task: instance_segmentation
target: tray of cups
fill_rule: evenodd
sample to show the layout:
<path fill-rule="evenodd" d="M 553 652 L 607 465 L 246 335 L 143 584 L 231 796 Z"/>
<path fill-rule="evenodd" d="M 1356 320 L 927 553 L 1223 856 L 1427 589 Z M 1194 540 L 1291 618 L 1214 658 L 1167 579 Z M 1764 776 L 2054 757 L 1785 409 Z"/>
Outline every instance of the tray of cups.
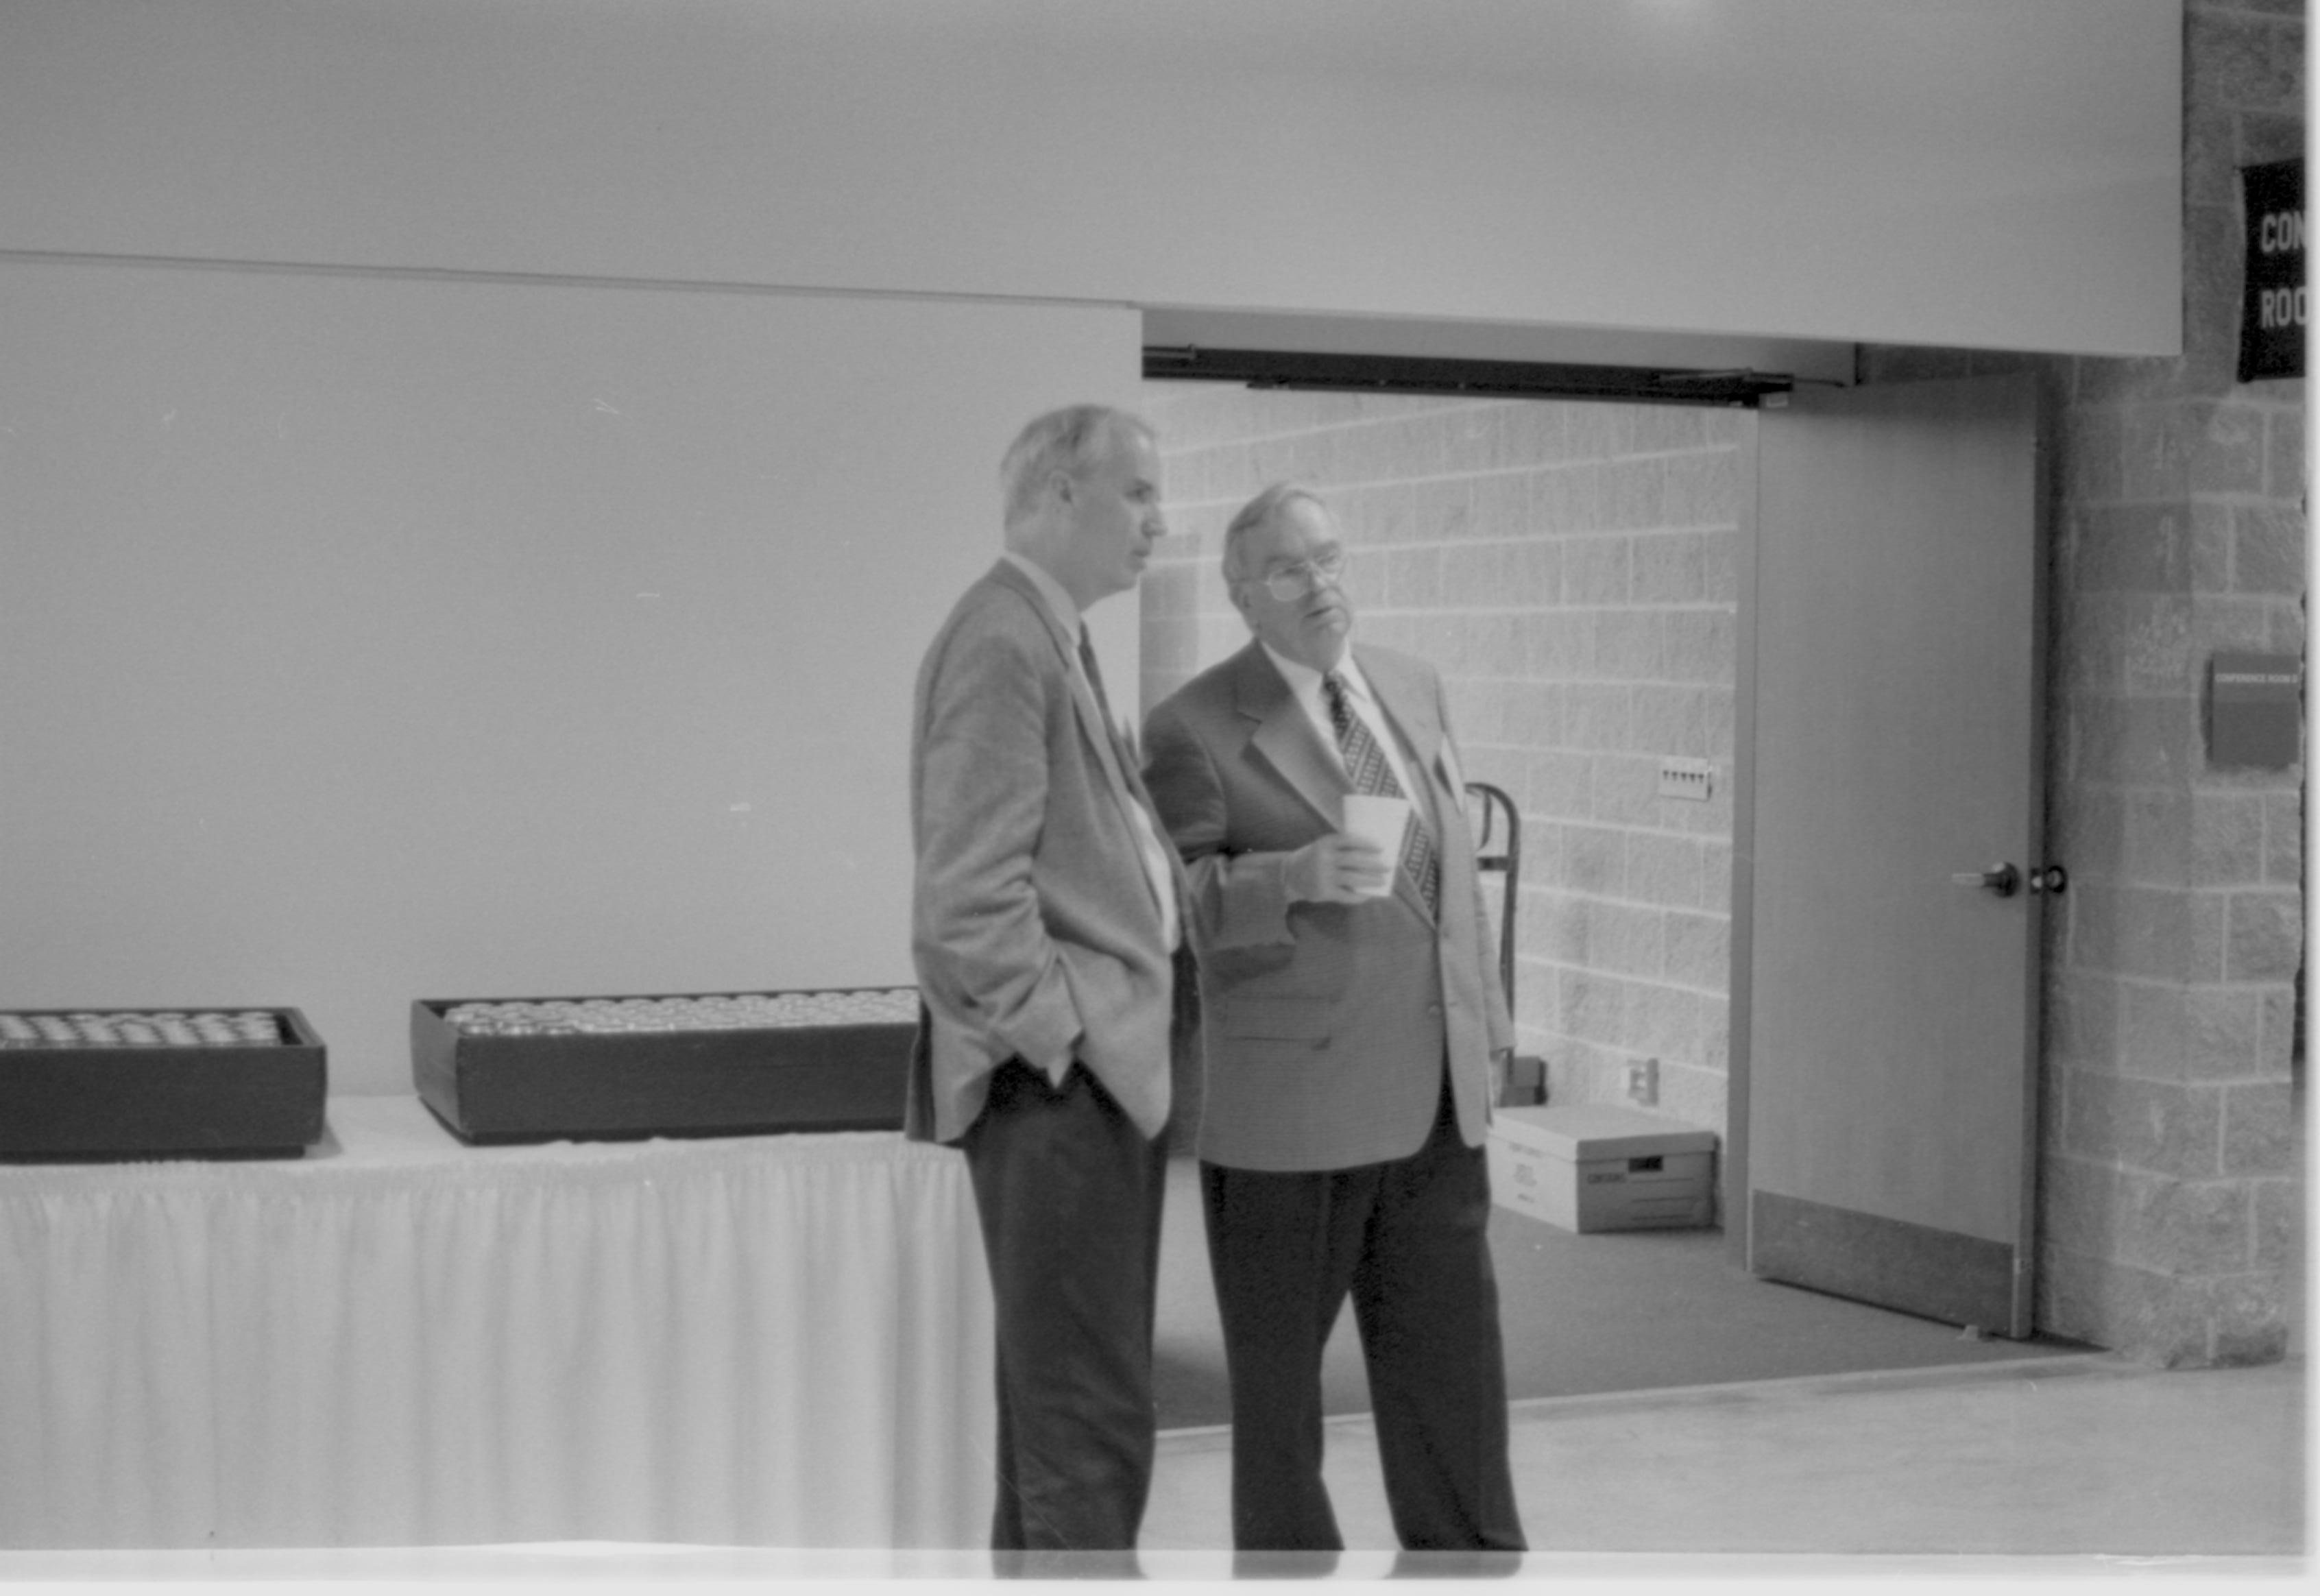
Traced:
<path fill-rule="evenodd" d="M 413 1082 L 421 1101 L 454 1135 L 473 1143 L 895 1129 L 902 1125 L 907 1066 L 919 1013 L 916 990 L 906 986 L 633 996 L 416 1000 L 410 1014 Z"/>
<path fill-rule="evenodd" d="M 296 1009 L 216 1007 L 188 1009 L 0 1010 L 0 1157 L 21 1161 L 220 1157 L 296 1157 L 322 1137 L 327 1082 L 327 1047 Z"/>

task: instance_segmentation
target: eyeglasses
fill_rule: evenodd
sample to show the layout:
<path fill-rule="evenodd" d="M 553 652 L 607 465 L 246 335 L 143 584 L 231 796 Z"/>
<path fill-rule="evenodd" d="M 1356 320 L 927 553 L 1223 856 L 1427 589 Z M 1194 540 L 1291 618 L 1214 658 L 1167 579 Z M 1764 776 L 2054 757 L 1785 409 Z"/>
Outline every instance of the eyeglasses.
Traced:
<path fill-rule="evenodd" d="M 1303 596 L 1325 582 L 1333 585 L 1338 582 L 1346 567 L 1346 555 L 1341 549 L 1319 554 L 1307 560 L 1277 568 L 1258 579 L 1275 601 L 1287 602 Z"/>

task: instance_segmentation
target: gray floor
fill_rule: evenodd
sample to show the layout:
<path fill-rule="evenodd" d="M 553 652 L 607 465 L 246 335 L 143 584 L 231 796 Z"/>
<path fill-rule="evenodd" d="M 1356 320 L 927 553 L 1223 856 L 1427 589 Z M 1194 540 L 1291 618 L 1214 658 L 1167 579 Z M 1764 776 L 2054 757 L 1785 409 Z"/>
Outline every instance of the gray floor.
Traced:
<path fill-rule="evenodd" d="M 2252 1370 L 2169 1373 L 2090 1355 L 1968 1366 L 1522 1401 L 1514 1406 L 1513 1454 L 1531 1551 L 1512 1577 L 1625 1591 L 1745 1579 L 1809 1580 L 1820 1588 L 1898 1576 L 1986 1592 L 2017 1579 L 2043 1588 L 2052 1576 L 2161 1578 L 2173 1584 L 2308 1574 L 2304 1359 Z M 597 1591 L 709 1580 L 983 1578 L 983 1554 L 820 1552 L 594 1545 L 398 1550 L 0 1555 L 0 1581 L 364 1581 L 422 1587 L 509 1579 Z M 1228 1577 L 1226 1431 L 1208 1428 L 1165 1434 L 1139 1562 L 1148 1580 L 1207 1583 Z M 1423 1564 L 1398 1565 L 1365 1418 L 1332 1420 L 1328 1471 L 1350 1550 L 1327 1573 L 1342 1581 L 1446 1572 Z"/>
<path fill-rule="evenodd" d="M 2119 1571 L 2116 1559 L 2152 1560 L 2174 1571 L 2287 1573 L 2300 1569 L 2307 1532 L 2303 1360 L 2252 1370 L 2165 1373 L 2106 1355 L 1517 1402 L 1511 1450 L 1531 1553 L 1524 1573 L 1776 1572 L 1804 1557 L 1825 1572 Z M 1143 1544 L 1148 1573 L 1210 1567 L 1228 1492 L 1228 1431 L 1214 1429 L 1168 1434 Z M 1389 1572 L 1395 1546 L 1366 1419 L 1332 1421 L 1327 1471 L 1349 1550 L 1337 1572 L 1352 1576 Z"/>
<path fill-rule="evenodd" d="M 2007 1361 L 2091 1350 L 2047 1338 L 2023 1342 L 1971 1337 L 1957 1327 L 1754 1278 L 1735 1263 L 1720 1229 L 1673 1229 L 1574 1234 L 1502 1207 L 1493 1207 L 1489 1230 L 1498 1283 L 1509 1396 L 1519 1400 Z M 1172 1165 L 1164 1220 L 1155 1354 L 1155 1397 L 1163 1429 L 1224 1424 L 1230 1419 L 1229 1392 L 1194 1163 L 1183 1158 Z M 1322 1362 L 1323 1411 L 1331 1414 L 1366 1413 L 1371 1401 L 1353 1315 L 1342 1310 Z"/>

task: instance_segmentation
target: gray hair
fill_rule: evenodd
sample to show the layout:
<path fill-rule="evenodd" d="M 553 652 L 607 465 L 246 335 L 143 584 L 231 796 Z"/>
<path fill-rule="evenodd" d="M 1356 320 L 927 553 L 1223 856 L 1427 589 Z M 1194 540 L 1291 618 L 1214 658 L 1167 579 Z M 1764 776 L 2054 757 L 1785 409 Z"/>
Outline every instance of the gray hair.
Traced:
<path fill-rule="evenodd" d="M 1052 411 L 1035 419 L 1023 429 L 1003 456 L 1000 472 L 1004 506 L 1004 525 L 1012 529 L 1034 512 L 1040 488 L 1055 471 L 1077 476 L 1090 466 L 1100 449 L 1115 436 L 1115 429 L 1128 431 L 1149 442 L 1155 439 L 1151 424 L 1129 412 L 1099 404 L 1080 404 Z"/>
<path fill-rule="evenodd" d="M 1283 481 L 1269 485 L 1250 500 L 1233 516 L 1226 530 L 1222 548 L 1222 573 L 1228 585 L 1255 574 L 1243 571 L 1240 556 L 1249 537 L 1267 526 L 1292 503 L 1301 500 L 1327 509 L 1315 491 L 1296 482 Z"/>

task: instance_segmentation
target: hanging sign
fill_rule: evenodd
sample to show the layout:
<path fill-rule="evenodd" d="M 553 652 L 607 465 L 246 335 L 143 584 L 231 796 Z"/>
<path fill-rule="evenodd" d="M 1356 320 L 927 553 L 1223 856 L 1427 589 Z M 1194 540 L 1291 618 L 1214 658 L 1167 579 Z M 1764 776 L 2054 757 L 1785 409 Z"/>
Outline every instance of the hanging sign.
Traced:
<path fill-rule="evenodd" d="M 2246 261 L 2238 377 L 2241 382 L 2304 376 L 2308 301 L 2305 268 L 2303 159 L 2296 159 L 2242 168 L 2246 232 Z"/>

